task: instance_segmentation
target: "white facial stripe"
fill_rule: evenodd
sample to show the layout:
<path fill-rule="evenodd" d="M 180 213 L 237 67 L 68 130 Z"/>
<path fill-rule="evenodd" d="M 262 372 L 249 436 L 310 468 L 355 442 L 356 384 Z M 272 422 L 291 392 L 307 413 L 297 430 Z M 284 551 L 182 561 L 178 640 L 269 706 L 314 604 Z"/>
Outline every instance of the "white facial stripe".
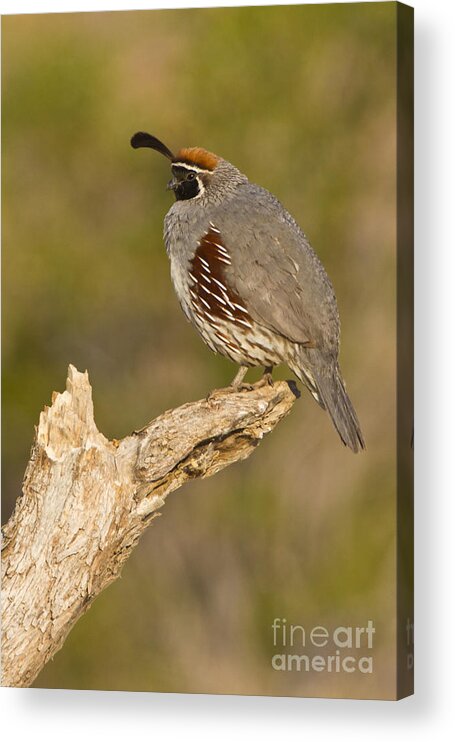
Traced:
<path fill-rule="evenodd" d="M 199 186 L 199 189 L 197 195 L 193 197 L 193 201 L 200 197 L 204 194 L 205 190 L 205 188 L 201 178 L 198 176 L 196 176 L 197 181 Z"/>
<path fill-rule="evenodd" d="M 208 169 L 204 169 L 192 164 L 181 162 L 173 162 L 172 167 L 176 167 L 184 169 L 188 171 L 193 171 L 197 173 L 206 174 L 212 174 L 213 171 L 212 171 Z"/>

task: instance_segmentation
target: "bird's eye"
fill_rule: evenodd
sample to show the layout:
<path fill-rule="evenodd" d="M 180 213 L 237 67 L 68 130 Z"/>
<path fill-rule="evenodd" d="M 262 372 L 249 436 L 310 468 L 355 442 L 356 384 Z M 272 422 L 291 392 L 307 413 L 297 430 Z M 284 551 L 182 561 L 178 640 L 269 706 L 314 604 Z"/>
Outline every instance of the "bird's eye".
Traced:
<path fill-rule="evenodd" d="M 187 176 L 187 180 L 194 180 L 196 176 L 197 175 L 193 172 L 189 172 Z"/>

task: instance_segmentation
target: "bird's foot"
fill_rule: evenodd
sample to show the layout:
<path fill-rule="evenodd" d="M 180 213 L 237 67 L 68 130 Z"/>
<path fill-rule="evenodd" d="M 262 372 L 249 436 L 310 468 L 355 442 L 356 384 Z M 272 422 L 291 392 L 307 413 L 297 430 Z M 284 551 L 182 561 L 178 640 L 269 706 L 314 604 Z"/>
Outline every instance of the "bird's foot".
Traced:
<path fill-rule="evenodd" d="M 255 385 L 250 384 L 241 382 L 241 383 L 234 385 L 231 382 L 227 387 L 214 389 L 206 396 L 206 402 L 211 402 L 215 401 L 218 397 L 223 396 L 229 393 L 250 392 L 255 388 Z"/>
<path fill-rule="evenodd" d="M 251 384 L 243 382 L 243 380 L 248 370 L 248 366 L 240 366 L 239 370 L 233 380 L 228 387 L 221 389 L 213 389 L 207 396 L 205 400 L 209 402 L 222 393 L 231 392 L 236 393 L 244 391 L 250 391 L 255 387 Z"/>
<path fill-rule="evenodd" d="M 263 375 L 256 385 L 257 387 L 261 387 L 266 385 L 273 386 L 274 384 L 273 378 L 272 375 L 273 367 L 269 366 L 264 368 L 264 372 Z"/>
<path fill-rule="evenodd" d="M 235 385 L 231 383 L 227 389 L 232 391 L 235 392 L 248 391 L 252 391 L 255 387 L 255 385 L 249 383 L 243 382 L 240 383 Z"/>
<path fill-rule="evenodd" d="M 241 365 L 236 375 L 230 385 L 230 387 L 234 388 L 234 389 L 238 390 L 242 385 L 243 380 L 248 370 L 248 366 Z"/>
<path fill-rule="evenodd" d="M 252 384 L 242 382 L 248 370 L 248 366 L 241 365 L 236 375 L 231 383 L 228 388 L 235 392 L 246 391 L 250 391 L 254 388 Z"/>

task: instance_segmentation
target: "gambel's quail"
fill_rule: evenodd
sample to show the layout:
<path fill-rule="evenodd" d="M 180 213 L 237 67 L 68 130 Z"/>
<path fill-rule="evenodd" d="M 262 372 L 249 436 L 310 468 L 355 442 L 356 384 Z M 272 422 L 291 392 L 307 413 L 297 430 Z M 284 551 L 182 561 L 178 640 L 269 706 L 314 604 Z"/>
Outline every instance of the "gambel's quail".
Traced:
<path fill-rule="evenodd" d="M 164 240 L 170 261 L 172 282 L 185 315 L 193 323 L 207 345 L 241 367 L 232 384 L 240 386 L 248 367 L 264 366 L 269 379 L 273 367 L 284 361 L 308 389 L 322 408 L 328 411 L 343 443 L 356 452 L 365 447 L 357 416 L 347 393 L 338 363 L 339 345 L 339 316 L 333 287 L 322 265 L 299 226 L 274 196 L 263 188 L 253 184 L 233 164 L 201 148 L 183 148 L 175 155 L 159 140 L 147 133 L 137 132 L 130 141 L 134 148 L 149 147 L 166 156 L 171 162 L 172 178 L 167 186 L 174 192 L 176 200 L 167 213 L 164 224 Z"/>

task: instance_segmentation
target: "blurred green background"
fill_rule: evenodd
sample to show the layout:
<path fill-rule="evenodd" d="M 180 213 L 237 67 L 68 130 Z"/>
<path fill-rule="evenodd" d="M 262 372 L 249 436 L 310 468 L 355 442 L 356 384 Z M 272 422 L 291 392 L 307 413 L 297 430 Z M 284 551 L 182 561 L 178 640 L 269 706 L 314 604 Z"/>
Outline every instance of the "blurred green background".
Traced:
<path fill-rule="evenodd" d="M 249 460 L 204 481 L 194 482 L 170 497 L 159 520 L 148 530 L 118 579 L 77 624 L 62 649 L 34 683 L 40 687 L 384 697 L 394 692 L 395 528 L 395 3 L 19 16 L 3 17 L 3 521 L 7 519 L 18 496 L 38 414 L 54 389 L 63 390 L 68 362 L 91 374 L 98 428 L 107 436 L 121 438 L 165 409 L 199 397 L 229 382 L 236 371 L 228 361 L 212 355 L 185 320 L 172 289 L 162 237 L 162 220 L 170 204 L 168 163 L 156 153 L 132 151 L 128 138 L 142 128 L 163 139 L 171 149 L 199 144 L 223 156 L 277 195 L 304 228 L 335 284 L 342 322 L 341 364 L 367 440 L 367 452 L 357 456 L 343 448 L 329 420 L 307 393 Z M 372 618 L 376 628 L 375 674 L 279 673 L 271 669 L 273 617 L 308 626 L 364 625 Z M 287 379 L 289 371 L 284 367 L 275 374 Z"/>

